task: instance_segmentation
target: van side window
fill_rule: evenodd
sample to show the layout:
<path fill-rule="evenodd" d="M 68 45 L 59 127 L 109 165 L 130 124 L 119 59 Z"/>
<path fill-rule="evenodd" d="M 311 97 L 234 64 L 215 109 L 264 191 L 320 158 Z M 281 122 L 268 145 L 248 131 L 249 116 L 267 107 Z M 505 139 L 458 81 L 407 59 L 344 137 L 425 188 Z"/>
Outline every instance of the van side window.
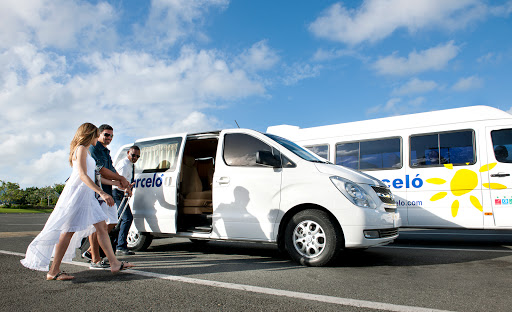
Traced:
<path fill-rule="evenodd" d="M 329 160 L 329 145 L 325 144 L 326 145 L 319 145 L 309 146 L 305 146 L 307 149 L 319 156 L 327 160 Z"/>
<path fill-rule="evenodd" d="M 336 164 L 355 169 L 361 170 L 384 169 L 398 169 L 402 167 L 401 146 L 401 138 L 391 138 L 385 139 L 345 143 L 336 144 Z"/>
<path fill-rule="evenodd" d="M 236 133 L 234 134 L 226 134 L 224 140 L 224 147 L 223 156 L 225 163 L 229 166 L 261 166 L 256 163 L 256 153 L 259 151 L 268 151 L 272 152 L 277 156 L 277 151 L 267 144 L 256 138 L 245 134 Z"/>
<path fill-rule="evenodd" d="M 410 163 L 411 167 L 440 166 L 446 164 L 462 165 L 469 164 L 474 164 L 476 161 L 475 156 L 474 131 L 469 130 L 450 132 L 420 135 L 415 135 L 410 137 Z"/>
<path fill-rule="evenodd" d="M 151 173 L 157 172 L 174 171 L 176 167 L 178 153 L 180 149 L 182 138 L 178 137 L 179 138 L 173 138 L 147 142 L 138 142 L 136 143 L 140 148 L 141 157 L 135 166 L 136 172 Z"/>
<path fill-rule="evenodd" d="M 504 129 L 498 130 L 491 131 L 491 136 L 495 157 L 498 162 L 512 163 L 512 129 Z"/>

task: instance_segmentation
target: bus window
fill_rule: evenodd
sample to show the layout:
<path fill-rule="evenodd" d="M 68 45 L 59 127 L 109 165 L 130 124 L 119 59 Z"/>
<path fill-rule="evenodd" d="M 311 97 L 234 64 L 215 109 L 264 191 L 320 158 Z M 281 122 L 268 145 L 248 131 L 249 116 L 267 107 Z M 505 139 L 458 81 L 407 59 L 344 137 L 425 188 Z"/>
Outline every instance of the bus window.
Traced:
<path fill-rule="evenodd" d="M 359 142 L 355 143 L 344 143 L 336 145 L 336 165 L 340 165 L 346 167 L 354 169 L 359 169 Z"/>
<path fill-rule="evenodd" d="M 438 166 L 445 164 L 475 164 L 474 132 L 470 130 L 465 131 L 451 132 L 432 134 L 410 136 L 410 143 L 411 148 L 410 153 L 410 163 L 411 167 Z"/>
<path fill-rule="evenodd" d="M 497 161 L 507 163 L 512 163 L 512 159 L 510 159 L 512 155 L 512 129 L 505 129 L 499 130 L 491 131 L 491 135 L 493 146 L 495 157 Z"/>
<path fill-rule="evenodd" d="M 382 169 L 401 168 L 400 146 L 401 146 L 399 138 L 392 138 L 394 139 L 389 139 L 360 142 L 360 170 L 369 169 Z"/>
<path fill-rule="evenodd" d="M 326 143 L 325 145 L 319 145 L 309 146 L 305 146 L 307 149 L 319 156 L 327 160 L 329 160 L 329 147 Z"/>
<path fill-rule="evenodd" d="M 402 167 L 401 154 L 401 138 L 391 138 L 389 139 L 385 139 L 337 144 L 336 147 L 336 164 L 355 169 L 363 170 L 382 169 L 398 169 Z"/>

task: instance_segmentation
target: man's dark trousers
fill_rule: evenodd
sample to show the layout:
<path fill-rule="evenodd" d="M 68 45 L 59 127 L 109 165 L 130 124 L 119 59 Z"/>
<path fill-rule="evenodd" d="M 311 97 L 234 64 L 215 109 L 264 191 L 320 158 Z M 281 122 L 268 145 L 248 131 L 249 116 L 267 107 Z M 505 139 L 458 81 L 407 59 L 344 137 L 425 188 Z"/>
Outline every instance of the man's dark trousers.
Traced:
<path fill-rule="evenodd" d="M 124 192 L 117 189 L 113 189 L 113 197 L 118 208 L 118 218 L 123 211 L 125 205 L 128 205 L 123 215 L 119 221 L 119 232 L 117 240 L 117 245 L 116 250 L 127 250 L 127 236 L 133 220 L 133 216 L 127 199 L 121 207 L 121 203 L 124 197 Z"/>

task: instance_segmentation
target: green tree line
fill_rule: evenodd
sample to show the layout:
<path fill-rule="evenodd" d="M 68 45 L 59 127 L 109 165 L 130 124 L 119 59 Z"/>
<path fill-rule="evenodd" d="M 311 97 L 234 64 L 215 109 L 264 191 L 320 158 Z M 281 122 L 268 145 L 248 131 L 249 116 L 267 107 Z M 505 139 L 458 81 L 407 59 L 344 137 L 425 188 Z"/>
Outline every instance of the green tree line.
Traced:
<path fill-rule="evenodd" d="M 64 184 L 56 184 L 52 186 L 40 187 L 42 188 L 34 187 L 28 187 L 24 189 L 21 189 L 18 183 L 8 182 L 0 180 L 0 204 L 6 207 L 20 206 L 37 207 L 53 207 L 56 203 L 61 193 L 64 188 Z"/>

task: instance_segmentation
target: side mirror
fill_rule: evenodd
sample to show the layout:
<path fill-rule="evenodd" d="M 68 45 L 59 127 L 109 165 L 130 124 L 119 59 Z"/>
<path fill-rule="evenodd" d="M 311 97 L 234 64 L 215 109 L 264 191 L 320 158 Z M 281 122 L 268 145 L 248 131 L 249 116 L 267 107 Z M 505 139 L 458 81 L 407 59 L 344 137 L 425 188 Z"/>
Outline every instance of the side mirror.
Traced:
<path fill-rule="evenodd" d="M 280 168 L 281 167 L 281 163 L 280 159 L 278 159 L 269 151 L 258 151 L 256 154 L 256 163 L 259 164 L 276 168 Z"/>

